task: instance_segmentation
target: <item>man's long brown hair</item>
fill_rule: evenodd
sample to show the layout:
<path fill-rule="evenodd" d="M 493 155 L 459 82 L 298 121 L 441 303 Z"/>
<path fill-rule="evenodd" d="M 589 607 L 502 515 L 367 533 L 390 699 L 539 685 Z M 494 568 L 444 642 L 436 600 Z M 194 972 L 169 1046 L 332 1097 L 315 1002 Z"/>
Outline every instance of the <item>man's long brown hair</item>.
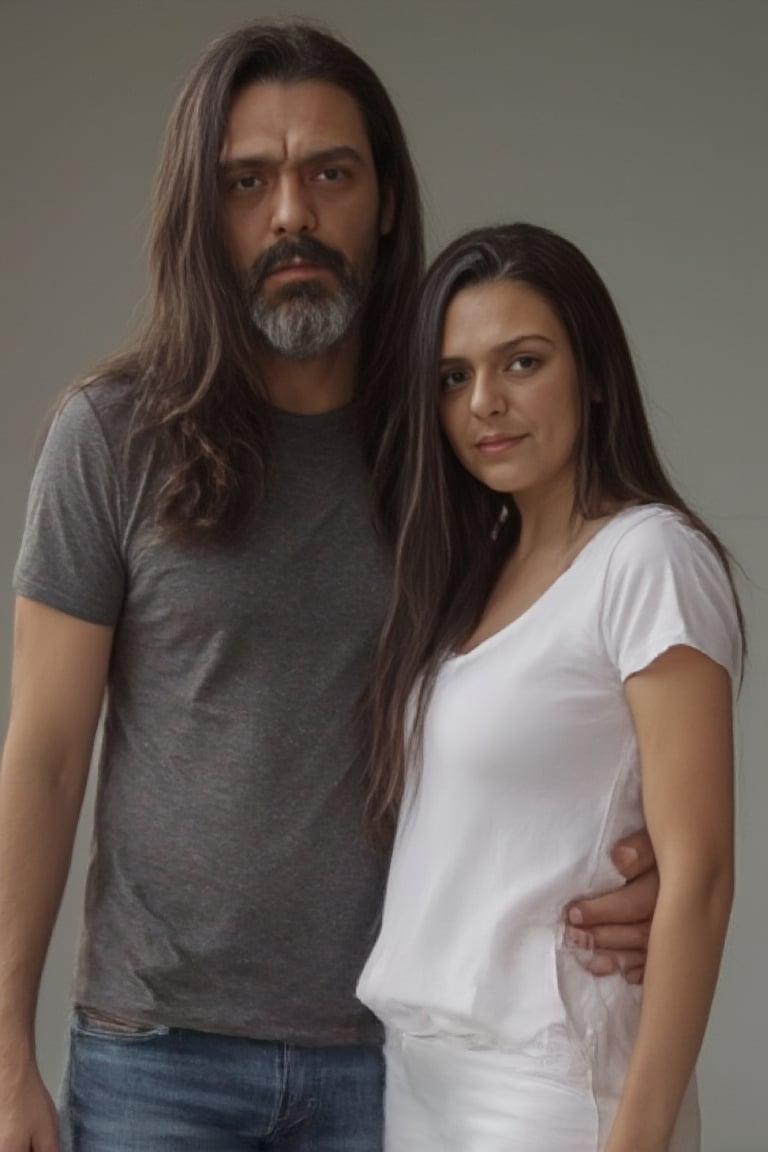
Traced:
<path fill-rule="evenodd" d="M 353 96 L 362 114 L 371 147 L 381 196 L 386 193 L 394 205 L 393 227 L 380 241 L 378 259 L 363 321 L 357 395 L 359 426 L 365 456 L 374 473 L 373 484 L 380 521 L 391 526 L 394 485 L 390 466 L 376 467 L 388 411 L 391 383 L 403 377 L 407 336 L 412 325 L 417 287 L 423 264 L 422 222 L 418 186 L 402 127 L 388 94 L 371 68 L 351 49 L 323 29 L 304 23 L 273 24 L 253 23 L 214 41 L 192 70 L 170 117 L 156 183 L 150 258 L 150 295 L 146 322 L 135 349 L 99 365 L 79 387 L 97 378 L 120 378 L 136 392 L 132 431 L 148 434 L 163 469 L 156 512 L 159 525 L 170 538 L 189 540 L 232 533 L 263 489 L 269 453 L 270 412 L 254 355 L 254 332 L 246 310 L 237 273 L 224 242 L 220 208 L 219 159 L 233 95 L 250 83 L 322 81 L 334 84 Z"/>
<path fill-rule="evenodd" d="M 418 770 L 425 711 L 442 659 L 472 633 L 506 560 L 517 544 L 521 524 L 513 503 L 506 497 L 509 515 L 502 523 L 499 517 L 506 498 L 483 485 L 461 466 L 442 432 L 438 416 L 439 365 L 446 309 L 455 295 L 465 288 L 506 279 L 527 285 L 547 301 L 566 330 L 577 369 L 581 406 L 576 468 L 575 512 L 587 519 L 603 514 L 606 505 L 661 503 L 679 511 L 714 546 L 731 583 L 743 640 L 744 626 L 726 549 L 677 492 L 665 472 L 654 445 L 627 339 L 608 291 L 593 266 L 574 245 L 546 229 L 525 223 L 474 230 L 453 242 L 434 262 L 422 283 L 407 386 L 394 405 L 389 435 L 402 451 L 394 589 L 368 693 L 369 772 L 368 821 L 378 833 L 390 834 L 403 793 L 407 769 Z"/>

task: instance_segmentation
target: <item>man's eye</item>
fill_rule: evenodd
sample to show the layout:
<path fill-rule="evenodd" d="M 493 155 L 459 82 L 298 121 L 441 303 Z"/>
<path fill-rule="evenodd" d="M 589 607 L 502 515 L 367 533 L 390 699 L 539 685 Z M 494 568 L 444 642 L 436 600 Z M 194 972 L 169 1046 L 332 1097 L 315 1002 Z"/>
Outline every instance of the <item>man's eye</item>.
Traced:
<path fill-rule="evenodd" d="M 325 182 L 338 182 L 343 179 L 344 173 L 341 169 L 333 167 L 329 167 L 321 170 L 318 174 L 318 179 L 319 179 Z"/>
<path fill-rule="evenodd" d="M 441 391 L 449 391 L 457 388 L 466 382 L 468 377 L 466 372 L 459 370 L 455 370 L 441 374 L 439 380 Z"/>
<path fill-rule="evenodd" d="M 258 176 L 254 175 L 242 175 L 233 180 L 231 186 L 233 190 L 240 191 L 252 190 L 260 186 L 261 182 Z"/>

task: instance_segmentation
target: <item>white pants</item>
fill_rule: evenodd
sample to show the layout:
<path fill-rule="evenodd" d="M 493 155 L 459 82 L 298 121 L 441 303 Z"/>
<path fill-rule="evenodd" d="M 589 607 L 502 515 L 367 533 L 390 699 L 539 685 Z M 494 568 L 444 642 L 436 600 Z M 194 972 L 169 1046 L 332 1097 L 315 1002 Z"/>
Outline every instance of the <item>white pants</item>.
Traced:
<path fill-rule="evenodd" d="M 388 1030 L 386 1048 L 385 1152 L 598 1152 L 606 1141 L 618 1099 L 595 1099 L 586 1073 L 563 1076 L 543 1061 L 492 1048 L 472 1047 L 457 1037 L 417 1037 Z M 693 1083 L 669 1152 L 699 1152 L 698 1111 Z"/>

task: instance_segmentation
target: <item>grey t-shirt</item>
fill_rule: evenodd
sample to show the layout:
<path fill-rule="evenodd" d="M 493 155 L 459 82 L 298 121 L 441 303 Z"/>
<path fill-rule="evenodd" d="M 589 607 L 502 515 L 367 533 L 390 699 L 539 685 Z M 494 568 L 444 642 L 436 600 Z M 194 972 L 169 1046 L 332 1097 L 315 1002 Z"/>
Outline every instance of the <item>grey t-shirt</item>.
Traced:
<path fill-rule="evenodd" d="M 84 925 L 75 989 L 76 1002 L 129 1020 L 308 1044 L 377 1043 L 379 1026 L 354 997 L 355 981 L 370 948 L 380 907 L 386 861 L 367 841 L 362 826 L 362 782 L 354 712 L 383 612 L 389 582 L 385 557 L 371 527 L 367 481 L 351 407 L 312 417 L 275 412 L 273 450 L 264 497 L 231 544 L 174 546 L 160 536 L 151 515 L 159 470 L 145 439 L 126 440 L 131 408 L 130 385 L 104 381 L 70 398 L 50 431 L 34 478 L 15 582 L 16 591 L 79 618 L 115 627 Z"/>

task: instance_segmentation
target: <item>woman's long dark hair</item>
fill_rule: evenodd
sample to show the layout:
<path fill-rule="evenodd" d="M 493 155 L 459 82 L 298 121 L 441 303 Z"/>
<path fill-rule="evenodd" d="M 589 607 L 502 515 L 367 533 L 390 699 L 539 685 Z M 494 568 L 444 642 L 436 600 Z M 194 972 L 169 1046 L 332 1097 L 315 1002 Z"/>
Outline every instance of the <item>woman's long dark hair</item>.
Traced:
<path fill-rule="evenodd" d="M 580 431 L 577 447 L 575 512 L 586 519 L 602 515 L 606 505 L 661 503 L 677 510 L 708 539 L 722 561 L 733 589 L 743 638 L 744 626 L 726 549 L 677 492 L 664 471 L 653 442 L 626 336 L 610 295 L 595 269 L 574 245 L 545 228 L 521 223 L 475 230 L 454 241 L 433 263 L 422 285 L 412 346 L 409 385 L 393 414 L 390 435 L 401 442 L 402 466 L 393 596 L 380 643 L 368 695 L 370 726 L 368 820 L 377 833 L 390 831 L 403 793 L 407 761 L 418 767 L 425 711 L 441 660 L 472 633 L 504 563 L 517 544 L 520 522 L 512 503 L 506 521 L 499 520 L 504 498 L 479 482 L 461 466 L 442 433 L 438 417 L 438 373 L 445 316 L 450 301 L 461 289 L 506 279 L 528 285 L 549 303 L 566 331 L 577 368 L 580 399 Z M 407 718 L 410 740 L 404 738 Z"/>
<path fill-rule="evenodd" d="M 157 514 L 160 527 L 171 537 L 184 540 L 229 533 L 239 525 L 262 489 L 269 452 L 269 408 L 255 362 L 253 330 L 244 306 L 238 276 L 224 242 L 220 211 L 219 158 L 233 96 L 247 84 L 266 82 L 328 81 L 351 94 L 361 111 L 371 147 L 381 195 L 391 196 L 395 211 L 392 229 L 382 238 L 363 323 L 357 396 L 361 436 L 366 459 L 374 469 L 388 416 L 391 382 L 404 376 L 407 335 L 413 322 L 417 284 L 423 267 L 422 221 L 418 186 L 402 127 L 386 90 L 367 63 L 327 31 L 305 23 L 271 24 L 253 23 L 215 41 L 193 69 L 170 117 L 156 183 L 150 262 L 151 292 L 146 324 L 135 349 L 98 366 L 79 387 L 97 378 L 120 377 L 135 389 L 134 432 L 150 433 L 163 469 Z M 391 526 L 394 487 L 389 470 L 376 469 L 374 481 L 379 519 Z"/>

